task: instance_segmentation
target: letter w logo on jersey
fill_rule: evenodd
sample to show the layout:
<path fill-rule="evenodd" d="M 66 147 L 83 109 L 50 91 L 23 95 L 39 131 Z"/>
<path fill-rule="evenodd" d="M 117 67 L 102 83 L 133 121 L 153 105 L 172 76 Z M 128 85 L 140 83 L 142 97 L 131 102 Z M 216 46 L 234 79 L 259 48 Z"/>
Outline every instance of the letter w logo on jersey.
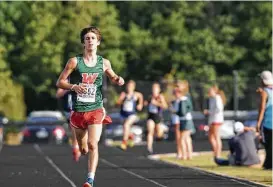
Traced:
<path fill-rule="evenodd" d="M 93 84 L 98 76 L 98 73 L 82 73 L 82 83 Z"/>

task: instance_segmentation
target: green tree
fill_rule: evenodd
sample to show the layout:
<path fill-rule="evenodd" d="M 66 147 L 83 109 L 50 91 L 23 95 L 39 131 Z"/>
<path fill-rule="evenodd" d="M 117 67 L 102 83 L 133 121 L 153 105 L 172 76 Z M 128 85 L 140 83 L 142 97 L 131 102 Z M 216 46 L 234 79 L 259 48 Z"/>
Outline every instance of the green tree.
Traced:
<path fill-rule="evenodd" d="M 11 44 L 8 37 L 16 32 L 16 30 L 13 24 L 13 21 L 18 19 L 19 15 L 16 9 L 21 3 L 17 3 L 16 6 L 9 6 L 9 3 L 3 1 L 0 5 L 0 10 L 5 10 L 0 12 L 0 29 L 1 33 L 0 38 L 0 87 L 1 91 L 0 96 L 0 110 L 8 117 L 12 119 L 22 120 L 25 115 L 26 109 L 24 101 L 24 91 L 22 86 L 14 81 L 12 78 L 13 75 L 9 65 L 8 64 L 8 52 L 14 49 L 15 45 Z"/>
<path fill-rule="evenodd" d="M 24 87 L 26 103 L 28 107 L 28 111 L 35 109 L 55 109 L 57 105 L 54 97 L 56 89 L 55 83 L 58 75 L 69 58 L 77 54 L 82 52 L 82 46 L 80 43 L 79 35 L 80 29 L 89 25 L 96 25 L 102 30 L 103 40 L 99 49 L 99 53 L 111 61 L 116 71 L 121 73 L 125 66 L 124 52 L 119 47 L 123 33 L 119 25 L 118 15 L 114 7 L 104 2 L 0 2 L 1 24 L 1 40 L 5 46 L 6 58 L 6 62 L 12 73 L 12 78 Z"/>

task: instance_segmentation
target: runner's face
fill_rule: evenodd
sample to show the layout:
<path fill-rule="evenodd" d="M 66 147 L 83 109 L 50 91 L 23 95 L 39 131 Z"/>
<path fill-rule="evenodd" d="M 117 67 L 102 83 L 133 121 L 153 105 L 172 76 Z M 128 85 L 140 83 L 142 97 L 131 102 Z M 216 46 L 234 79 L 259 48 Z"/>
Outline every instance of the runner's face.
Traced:
<path fill-rule="evenodd" d="M 158 84 L 154 84 L 152 87 L 152 91 L 153 95 L 158 95 L 160 92 L 160 88 Z"/>
<path fill-rule="evenodd" d="M 86 50 L 96 50 L 98 45 L 100 44 L 100 41 L 98 41 L 97 36 L 96 34 L 92 32 L 88 32 L 84 37 L 84 45 Z"/>
<path fill-rule="evenodd" d="M 135 90 L 135 86 L 134 83 L 131 82 L 127 84 L 127 91 L 129 92 L 133 92 Z"/>

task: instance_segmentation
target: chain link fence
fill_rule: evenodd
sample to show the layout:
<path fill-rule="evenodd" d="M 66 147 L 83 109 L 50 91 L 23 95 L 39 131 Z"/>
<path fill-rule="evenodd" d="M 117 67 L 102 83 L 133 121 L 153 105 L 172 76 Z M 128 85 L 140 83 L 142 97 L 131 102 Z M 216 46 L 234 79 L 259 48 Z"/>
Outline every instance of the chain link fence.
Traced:
<path fill-rule="evenodd" d="M 225 110 L 229 110 L 233 111 L 238 110 L 243 110 L 247 111 L 254 110 L 258 110 L 259 96 L 256 92 L 257 88 L 261 85 L 258 78 L 244 78 L 238 79 L 234 75 L 233 79 L 227 80 L 218 80 L 214 82 L 188 80 L 190 88 L 189 90 L 193 105 L 194 111 L 202 111 L 207 108 L 208 99 L 207 94 L 209 86 L 210 86 L 216 83 L 220 89 L 224 91 L 227 101 L 225 108 Z M 108 83 L 106 83 L 104 88 L 105 106 L 108 112 L 114 112 L 119 110 L 115 105 L 120 93 L 125 90 L 125 86 L 121 87 Z M 142 93 L 144 97 L 144 100 L 148 98 L 151 93 L 152 85 L 155 82 L 149 81 L 136 81 L 136 90 Z M 164 80 L 160 82 L 162 92 L 168 102 L 174 99 L 172 93 L 174 81 L 164 81 Z"/>

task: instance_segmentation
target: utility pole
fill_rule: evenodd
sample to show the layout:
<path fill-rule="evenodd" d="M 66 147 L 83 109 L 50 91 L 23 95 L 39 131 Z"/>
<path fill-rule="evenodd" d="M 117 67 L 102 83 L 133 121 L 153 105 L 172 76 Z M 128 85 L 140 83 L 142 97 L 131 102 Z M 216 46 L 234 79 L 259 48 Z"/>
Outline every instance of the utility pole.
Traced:
<path fill-rule="evenodd" d="M 237 120 L 238 114 L 239 99 L 238 94 L 238 73 L 235 69 L 233 72 L 233 105 L 234 115 L 234 119 Z"/>

